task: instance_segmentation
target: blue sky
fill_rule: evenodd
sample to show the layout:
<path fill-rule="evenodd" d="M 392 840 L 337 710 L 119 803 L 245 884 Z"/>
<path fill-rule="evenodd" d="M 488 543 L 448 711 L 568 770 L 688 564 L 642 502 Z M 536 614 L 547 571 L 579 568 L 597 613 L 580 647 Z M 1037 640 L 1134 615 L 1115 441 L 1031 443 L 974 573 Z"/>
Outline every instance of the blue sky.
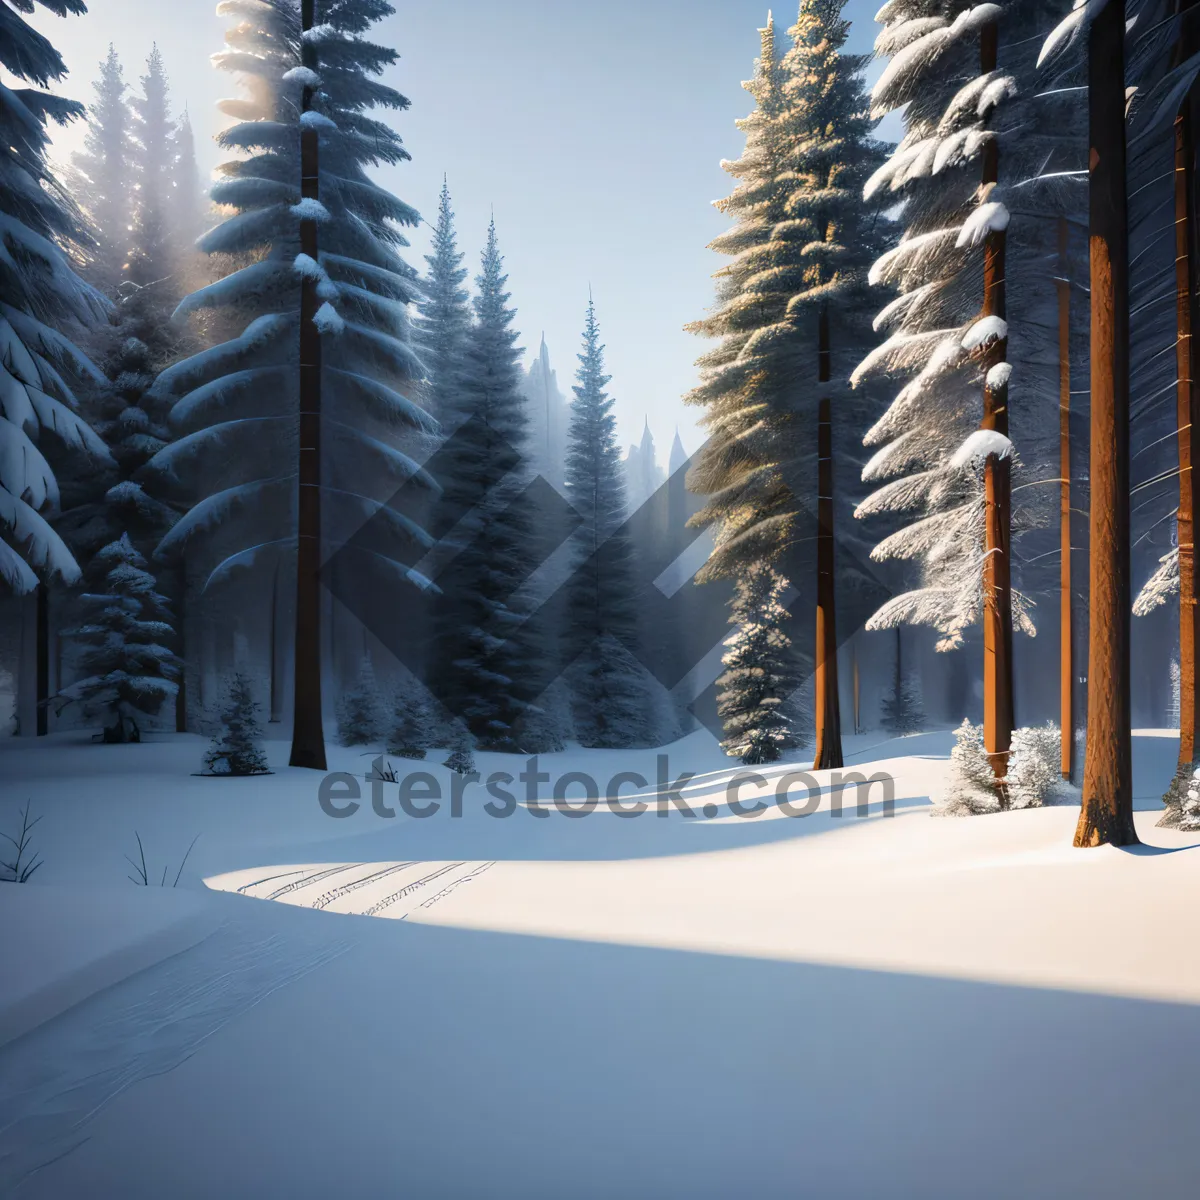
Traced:
<path fill-rule="evenodd" d="M 422 4 L 394 0 L 398 12 L 376 28 L 376 40 L 394 46 L 402 57 L 387 79 L 413 102 L 395 121 L 413 160 L 380 176 L 391 189 L 432 219 L 443 172 L 450 181 L 463 246 L 474 268 L 491 209 L 495 214 L 525 349 L 533 354 L 543 330 L 564 391 L 572 376 L 589 284 L 597 302 L 623 443 L 639 436 L 646 415 L 663 456 L 678 425 L 689 452 L 699 446 L 698 412 L 679 401 L 695 380 L 694 360 L 705 345 L 681 326 L 703 314 L 713 297 L 710 275 L 721 261 L 704 247 L 727 223 L 710 203 L 731 187 L 719 161 L 738 155 L 742 141 L 733 121 L 748 111 L 749 97 L 740 86 L 751 70 L 768 7 L 753 0 L 557 0 L 429 0 Z M 154 40 L 163 53 L 177 107 L 187 105 L 197 132 L 202 171 L 216 165 L 217 98 L 235 94 L 235 80 L 211 67 L 208 56 L 221 48 L 224 24 L 211 0 L 92 0 L 87 17 L 37 19 L 63 52 L 72 75 L 63 92 L 87 100 L 98 63 L 112 40 L 134 80 Z M 878 0 L 849 0 L 852 51 L 868 51 L 877 31 L 872 19 Z M 423 268 L 425 229 L 414 232 L 410 261 Z M 781 41 L 797 10 L 790 4 L 775 11 Z M 74 132 L 60 139 L 64 151 L 79 137 Z"/>

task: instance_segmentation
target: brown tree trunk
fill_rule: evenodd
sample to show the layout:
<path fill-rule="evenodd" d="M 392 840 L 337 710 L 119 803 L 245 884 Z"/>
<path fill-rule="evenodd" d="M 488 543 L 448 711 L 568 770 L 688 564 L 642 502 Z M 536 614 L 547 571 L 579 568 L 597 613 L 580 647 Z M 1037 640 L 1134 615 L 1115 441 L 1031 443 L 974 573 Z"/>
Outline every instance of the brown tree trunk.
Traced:
<path fill-rule="evenodd" d="M 854 732 L 857 736 L 861 729 L 861 699 L 859 661 L 857 650 L 857 640 L 852 645 L 853 698 L 853 710 Z"/>
<path fill-rule="evenodd" d="M 1177 421 L 1179 500 L 1177 516 L 1177 536 L 1179 575 L 1179 659 L 1180 675 L 1179 716 L 1180 724 L 1179 771 L 1190 773 L 1196 752 L 1196 665 L 1198 608 L 1196 599 L 1194 533 L 1195 509 L 1195 476 L 1192 468 L 1196 455 L 1195 422 L 1196 412 L 1192 334 L 1196 300 L 1194 287 L 1196 252 L 1194 220 L 1194 181 L 1193 100 L 1191 96 L 1184 99 L 1174 124 L 1175 265 L 1177 328 Z M 1182 32 L 1177 60 L 1192 54 L 1196 37 L 1190 21 Z M 1185 1 L 1181 8 L 1192 7 Z"/>
<path fill-rule="evenodd" d="M 1081 811 L 1074 840 L 1076 846 L 1137 844 L 1132 805 L 1130 652 L 1128 245 L 1126 178 L 1124 59 L 1125 0 L 1110 0 L 1093 21 L 1088 32 L 1089 200 L 1091 343 L 1090 531 L 1088 729 Z"/>
<path fill-rule="evenodd" d="M 177 578 L 178 594 L 175 614 L 178 655 L 180 662 L 175 708 L 175 727 L 177 733 L 186 733 L 188 729 L 188 713 L 186 645 L 185 630 L 185 609 L 187 582 L 186 564 L 181 560 L 179 565 Z"/>
<path fill-rule="evenodd" d="M 321 676 L 320 567 L 321 545 L 320 465 L 321 445 L 321 357 L 320 334 L 313 320 L 319 306 L 315 280 L 308 272 L 302 277 L 299 346 L 299 422 L 297 588 L 294 661 L 295 671 L 293 735 L 289 764 L 295 766 L 326 770 L 322 713 Z M 319 198 L 319 150 L 317 129 L 304 125 L 300 132 L 301 196 L 315 200 Z M 317 223 L 313 218 L 300 221 L 300 251 L 316 261 L 318 256 Z M 302 30 L 313 28 L 315 0 L 301 0 Z M 314 45 L 305 41 L 302 48 L 302 63 L 315 71 L 318 62 Z M 314 88 L 306 85 L 302 93 L 302 111 L 310 111 Z"/>
<path fill-rule="evenodd" d="M 269 723 L 279 723 L 281 707 L 279 669 L 278 636 L 278 622 L 280 566 L 278 561 L 273 576 L 269 629 L 270 647 L 269 670 L 270 674 L 269 715 Z"/>
<path fill-rule="evenodd" d="M 986 458 L 984 467 L 985 551 L 983 573 L 984 713 L 984 744 L 998 782 L 1006 776 L 1014 717 L 1012 672 L 1011 556 L 1010 551 L 1011 500 L 1011 459 L 993 453 Z M 990 340 L 985 349 L 982 363 L 985 379 L 981 428 L 1008 436 L 1008 379 L 994 369 L 1006 361 L 1007 337 Z M 1006 319 L 1005 251 L 1006 231 L 992 229 L 984 242 L 984 278 L 982 315 Z M 995 71 L 997 63 L 998 25 L 993 22 L 981 31 L 981 74 Z M 998 148 L 995 139 L 989 140 L 984 150 L 981 185 L 985 194 L 998 180 Z M 1001 804 L 1006 807 L 1007 798 L 1001 785 Z"/>
<path fill-rule="evenodd" d="M 1074 741 L 1073 688 L 1073 667 L 1071 515 L 1070 411 L 1070 277 L 1068 265 L 1068 221 L 1060 216 L 1058 223 L 1058 241 L 1060 276 L 1056 282 L 1058 293 L 1059 381 L 1060 405 L 1060 694 L 1061 776 L 1068 781 L 1072 774 Z"/>
<path fill-rule="evenodd" d="M 43 582 L 38 585 L 36 593 L 36 626 L 35 630 L 36 642 L 36 736 L 44 736 L 48 734 L 49 698 L 49 620 L 48 585 Z"/>
<path fill-rule="evenodd" d="M 825 395 L 819 399 L 818 429 L 818 505 L 815 676 L 816 745 L 813 766 L 816 770 L 841 768 L 844 764 L 841 741 L 837 657 L 834 557 L 834 522 L 831 400 Z M 831 378 L 831 355 L 828 307 L 822 304 L 818 324 L 818 384 L 828 384 Z"/>

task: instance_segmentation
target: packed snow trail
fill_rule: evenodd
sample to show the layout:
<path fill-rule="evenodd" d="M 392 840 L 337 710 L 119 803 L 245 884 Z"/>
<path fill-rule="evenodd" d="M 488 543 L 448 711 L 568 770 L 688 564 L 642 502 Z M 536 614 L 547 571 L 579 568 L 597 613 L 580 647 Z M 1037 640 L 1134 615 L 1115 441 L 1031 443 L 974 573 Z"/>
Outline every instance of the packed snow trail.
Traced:
<path fill-rule="evenodd" d="M 89 1122 L 115 1097 L 141 1080 L 171 1071 L 229 1022 L 279 989 L 344 953 L 353 945 L 352 931 L 325 922 L 294 924 L 283 934 L 257 911 L 230 917 L 202 942 L 93 996 L 0 1049 L 0 1196 L 16 1192 L 38 1169 L 69 1153 L 87 1139 Z"/>

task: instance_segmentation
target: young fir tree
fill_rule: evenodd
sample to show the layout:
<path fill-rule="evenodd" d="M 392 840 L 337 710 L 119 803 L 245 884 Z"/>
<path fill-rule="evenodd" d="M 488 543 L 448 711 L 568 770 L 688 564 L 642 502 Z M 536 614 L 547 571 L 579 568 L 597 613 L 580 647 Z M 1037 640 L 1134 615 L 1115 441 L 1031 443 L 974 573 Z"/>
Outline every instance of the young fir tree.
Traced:
<path fill-rule="evenodd" d="M 393 698 L 391 727 L 386 746 L 387 753 L 412 759 L 424 759 L 430 746 L 434 744 L 434 722 L 428 695 L 423 684 L 411 672 L 405 672 L 404 677 Z"/>
<path fill-rule="evenodd" d="M 4 398 L 0 413 L 0 578 L 8 590 L 23 595 L 55 577 L 72 584 L 80 574 L 72 553 L 47 519 L 58 507 L 60 489 L 42 448 L 50 439 L 103 465 L 109 460 L 104 444 L 79 414 L 72 387 L 80 378 L 101 384 L 100 373 L 60 329 L 72 322 L 91 324 L 105 312 L 104 298 L 74 273 L 63 248 L 86 245 L 77 214 L 47 166 L 48 120 L 63 124 L 83 114 L 83 106 L 41 90 L 67 73 L 60 56 L 42 35 L 34 31 L 19 14 L 8 9 L 0 59 L 8 73 L 31 86 L 23 88 L 0 87 L 0 393 Z M 42 0 L 45 7 L 61 15 L 86 11 L 82 0 Z M 39 626 L 44 636 L 46 626 L 43 606 Z"/>
<path fill-rule="evenodd" d="M 840 722 L 837 699 L 834 546 L 835 529 L 849 514 L 852 489 L 834 485 L 833 460 L 852 461 L 865 401 L 848 387 L 850 370 L 873 340 L 866 283 L 868 263 L 884 247 L 889 225 L 877 204 L 862 204 L 860 189 L 884 157 L 873 137 L 862 82 L 863 59 L 841 54 L 848 27 L 835 0 L 803 0 L 788 52 L 778 60 L 773 21 L 762 32 L 762 50 L 754 79 L 745 85 L 757 102 L 756 110 L 739 124 L 747 136 L 744 154 L 726 168 L 740 184 L 719 207 L 736 221 L 711 247 L 732 259 L 719 273 L 718 303 L 712 315 L 688 328 L 721 341 L 700 362 L 704 381 L 686 399 L 706 408 L 705 423 L 711 435 L 687 483 L 710 498 L 695 520 L 715 527 L 716 547 L 701 578 L 735 577 L 752 565 L 767 564 L 785 576 L 797 572 L 798 547 L 815 532 L 818 551 L 816 691 L 819 766 L 841 765 Z"/>
<path fill-rule="evenodd" d="M 139 714 L 153 716 L 176 694 L 179 663 L 169 644 L 173 637 L 166 598 L 157 591 L 156 581 L 126 533 L 98 553 L 93 567 L 104 572 L 104 592 L 84 594 L 83 601 L 97 612 L 92 622 L 66 633 L 84 646 L 78 662 L 85 676 L 60 692 L 57 700 L 81 703 L 86 713 L 105 715 L 104 740 L 111 742 L 140 742 Z"/>
<path fill-rule="evenodd" d="M 474 300 L 475 322 L 470 331 L 463 360 L 457 412 L 445 420 L 458 430 L 447 444 L 442 501 L 453 556 L 436 578 L 443 595 L 438 605 L 434 657 L 430 678 L 438 699 L 453 717 L 463 721 L 480 748 L 517 752 L 522 748 L 517 724 L 528 715 L 535 691 L 536 657 L 520 633 L 524 617 L 515 595 L 525 577 L 531 536 L 528 507 L 521 493 L 527 475 L 523 455 L 526 421 L 512 310 L 493 220 L 489 228 Z"/>
<path fill-rule="evenodd" d="M 248 98 L 221 103 L 236 122 L 218 138 L 231 153 L 211 198 L 233 214 L 199 240 L 201 250 L 245 265 L 183 300 L 179 315 L 210 309 L 242 332 L 166 369 L 155 384 L 155 393 L 172 401 L 171 423 L 179 439 L 156 456 L 152 465 L 191 506 L 160 546 L 160 554 L 183 552 L 202 562 L 207 587 L 237 567 L 275 566 L 281 554 L 294 564 L 299 554 L 340 545 L 358 575 L 347 587 L 427 586 L 410 565 L 413 549 L 431 540 L 413 521 L 388 505 L 402 481 L 433 483 L 396 443 L 409 432 L 437 427 L 402 390 L 421 369 L 410 344 L 407 307 L 415 295 L 414 273 L 400 255 L 417 213 L 369 177 L 369 168 L 399 164 L 409 157 L 394 129 L 368 114 L 377 107 L 405 110 L 408 100 L 376 78 L 398 56 L 364 36 L 372 24 L 394 10 L 381 0 L 331 0 L 318 6 L 317 23 L 302 33 L 296 7 L 285 0 L 227 0 L 221 10 L 241 16 L 216 63 L 246 80 Z M 297 594 L 307 600 L 294 644 L 306 654 L 304 680 L 296 689 L 297 729 L 320 731 L 320 673 L 318 604 L 315 571 L 296 567 Z M 311 348 L 315 329 L 320 362 L 307 362 L 308 410 L 301 420 L 298 342 Z M 301 194 L 300 144 L 315 145 L 317 197 Z M 301 236 L 318 230 L 317 257 L 301 251 Z M 323 748 L 307 739 L 303 762 L 323 758 Z M 352 538 L 370 518 L 371 539 Z M 301 320 L 302 301 L 314 309 Z"/>
<path fill-rule="evenodd" d="M 605 748 L 627 747 L 647 738 L 648 699 L 641 670 L 630 652 L 639 639 L 631 542 L 623 528 L 626 517 L 625 494 L 612 399 L 604 389 L 610 377 L 604 374 L 603 352 L 593 303 L 589 298 L 570 420 L 566 464 L 567 495 L 581 522 L 572 537 L 572 572 L 567 587 L 567 628 L 564 633 L 564 660 L 569 664 L 574 728 L 581 745 Z"/>
<path fill-rule="evenodd" d="M 338 715 L 339 740 L 343 746 L 354 746 L 358 745 L 375 746 L 381 742 L 385 726 L 384 714 L 378 686 L 370 658 L 364 656 L 361 662 L 357 684 L 343 696 Z"/>
<path fill-rule="evenodd" d="M 99 74 L 93 85 L 94 99 L 87 111 L 87 127 L 83 150 L 73 155 L 68 180 L 73 197 L 88 218 L 95 244 L 84 269 L 89 281 L 110 297 L 115 297 L 126 270 L 130 228 L 135 199 L 134 182 L 134 150 L 131 131 L 132 115 L 121 63 L 112 43 L 99 67 Z"/>
<path fill-rule="evenodd" d="M 414 340 L 425 369 L 424 395 L 427 409 L 445 428 L 446 433 L 452 432 L 452 423 L 460 408 L 457 391 L 461 384 L 462 361 L 471 320 L 468 294 L 463 285 L 468 273 L 458 247 L 448 186 L 444 179 L 439 201 L 438 217 L 432 241 L 432 253 L 426 256 L 427 272 L 414 326 Z"/>
<path fill-rule="evenodd" d="M 868 623 L 871 629 L 910 623 L 931 626 L 940 634 L 939 650 L 957 649 L 968 625 L 983 623 L 985 735 L 997 777 L 1005 773 L 1013 723 L 1012 632 L 1014 623 L 1033 635 L 1026 599 L 1012 586 L 1013 539 L 1047 518 L 1055 495 L 1050 487 L 1020 487 L 1024 510 L 1013 506 L 1014 471 L 1022 484 L 1057 478 L 1059 412 L 1056 292 L 1053 269 L 1060 217 L 1081 212 L 1083 152 L 1076 89 L 1039 70 L 1036 59 L 1047 7 L 1038 0 L 1009 0 L 1002 4 L 944 4 L 937 0 L 892 0 L 881 9 L 877 52 L 891 58 L 871 93 L 875 116 L 902 109 L 906 134 L 889 159 L 869 180 L 864 195 L 902 203 L 903 238 L 872 267 L 871 279 L 901 293 L 879 313 L 876 324 L 891 334 L 856 370 L 855 380 L 903 381 L 889 409 L 866 434 L 866 444 L 881 447 L 864 469 L 864 480 L 883 484 L 859 507 L 859 515 L 900 514 L 906 524 L 878 544 L 872 557 L 917 563 L 918 585 L 887 602 Z"/>
<path fill-rule="evenodd" d="M 204 756 L 203 769 L 204 774 L 243 776 L 269 773 L 269 766 L 263 746 L 264 735 L 259 713 L 260 705 L 255 701 L 249 679 L 242 672 L 237 672 L 230 679 L 220 717 L 220 728 Z"/>
<path fill-rule="evenodd" d="M 450 744 L 448 756 L 442 764 L 459 775 L 463 775 L 476 771 L 476 766 L 473 754 L 474 739 L 464 722 L 453 720 L 450 727 Z"/>
<path fill-rule="evenodd" d="M 783 628 L 786 611 L 781 601 L 789 586 L 786 580 L 764 563 L 748 567 L 739 577 L 729 623 L 738 628 L 724 643 L 728 648 L 721 660 L 726 670 L 717 680 L 718 691 L 717 705 L 726 736 L 721 743 L 727 754 L 750 766 L 777 761 L 790 739 L 789 705 L 798 685 L 790 642 Z"/>

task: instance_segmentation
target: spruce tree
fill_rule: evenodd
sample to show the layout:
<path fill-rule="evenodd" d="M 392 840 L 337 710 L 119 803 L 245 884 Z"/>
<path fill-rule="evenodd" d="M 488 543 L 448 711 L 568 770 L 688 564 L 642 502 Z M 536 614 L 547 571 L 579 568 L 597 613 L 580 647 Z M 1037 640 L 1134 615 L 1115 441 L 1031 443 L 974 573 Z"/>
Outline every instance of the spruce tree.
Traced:
<path fill-rule="evenodd" d="M 230 679 L 220 717 L 220 727 L 204 757 L 203 774 L 245 776 L 269 773 L 269 766 L 263 746 L 264 736 L 262 725 L 258 714 L 261 706 L 255 701 L 249 678 L 243 673 L 237 672 Z"/>
<path fill-rule="evenodd" d="M 173 202 L 174 130 L 161 54 L 155 49 L 149 56 L 138 94 L 128 102 L 129 125 L 121 141 L 105 126 L 117 118 L 97 105 L 91 110 L 87 167 L 91 178 L 102 180 L 121 175 L 120 195 L 112 202 L 86 191 L 93 221 L 119 220 L 124 245 L 119 279 L 111 283 L 116 303 L 112 321 L 94 335 L 107 381 L 89 395 L 87 405 L 95 427 L 109 446 L 116 469 L 105 476 L 87 476 L 71 488 L 73 503 L 60 525 L 80 560 L 97 560 L 84 569 L 90 587 L 100 587 L 107 569 L 101 551 L 124 535 L 147 561 L 177 518 L 179 510 L 144 482 L 143 468 L 171 439 L 166 405 L 149 394 L 157 375 L 188 343 L 169 319 L 179 297 L 178 260 L 170 219 Z M 181 570 L 156 564 L 150 570 L 179 613 L 185 592 Z M 186 729 L 186 705 L 182 687 L 177 693 L 177 729 Z M 113 91 L 111 68 L 103 73 L 97 91 Z M 124 206 L 119 219 L 105 215 L 108 207 Z"/>
<path fill-rule="evenodd" d="M 466 725 L 462 722 L 456 720 L 451 723 L 449 754 L 442 764 L 459 775 L 464 775 L 475 771 L 476 767 L 473 753 L 474 739 Z"/>
<path fill-rule="evenodd" d="M 140 92 L 132 98 L 135 180 L 137 189 L 136 214 L 126 277 L 132 287 L 143 290 L 150 288 L 174 302 L 179 294 L 171 282 L 177 262 L 172 226 L 175 178 L 176 126 L 170 114 L 167 79 L 161 54 L 155 44 L 147 59 L 146 72 L 140 78 Z"/>
<path fill-rule="evenodd" d="M 709 247 L 732 259 L 718 274 L 718 302 L 711 315 L 688 328 L 721 341 L 700 360 L 703 381 L 686 399 L 705 408 L 704 422 L 711 434 L 688 478 L 689 487 L 708 496 L 694 523 L 712 526 L 717 543 L 700 579 L 735 578 L 752 565 L 767 564 L 786 578 L 802 571 L 800 547 L 816 536 L 818 556 L 816 685 L 818 766 L 841 765 L 840 720 L 837 703 L 834 540 L 844 541 L 855 490 L 844 465 L 853 462 L 868 400 L 849 387 L 849 372 L 874 341 L 866 276 L 870 263 L 886 244 L 890 226 L 877 203 L 862 203 L 861 187 L 883 160 L 884 150 L 874 139 L 862 81 L 863 58 L 841 53 L 848 29 L 837 0 L 803 0 L 787 54 L 777 58 L 774 22 L 767 22 L 754 78 L 744 85 L 756 101 L 756 110 L 738 124 L 747 137 L 744 154 L 725 168 L 740 182 L 732 195 L 717 205 L 736 222 Z M 836 487 L 834 462 L 844 464 Z"/>
<path fill-rule="evenodd" d="M 429 748 L 435 741 L 434 725 L 429 698 L 423 684 L 409 672 L 405 671 L 400 685 L 395 691 L 392 705 L 391 728 L 386 745 L 387 752 L 401 757 L 413 759 L 424 759 Z"/>
<path fill-rule="evenodd" d="M 297 562 L 299 535 L 300 445 L 320 439 L 320 451 L 305 460 L 305 471 L 318 465 L 320 521 L 319 544 L 346 548 L 335 569 L 359 572 L 337 587 L 428 586 L 409 564 L 431 540 L 412 520 L 389 506 L 400 484 L 410 479 L 433 484 L 403 447 L 403 437 L 436 426 L 403 389 L 420 374 L 410 340 L 408 305 L 416 297 L 415 272 L 403 261 L 404 229 L 418 223 L 416 212 L 369 177 L 370 168 L 399 164 L 409 157 L 394 129 L 369 114 L 377 107 L 404 110 L 408 100 L 376 79 L 398 56 L 365 36 L 372 24 L 394 10 L 378 0 L 333 0 L 320 6 L 319 21 L 302 35 L 296 6 L 284 0 L 227 5 L 243 17 L 215 62 L 246 80 L 248 97 L 221 105 L 236 121 L 218 140 L 231 153 L 212 192 L 213 202 L 234 212 L 199 240 L 202 252 L 231 257 L 239 269 L 184 298 L 178 315 L 212 310 L 223 324 L 241 333 L 169 367 L 159 376 L 154 393 L 172 402 L 171 424 L 179 439 L 156 456 L 150 466 L 190 507 L 159 546 L 159 554 L 185 553 L 203 570 L 204 587 L 217 583 L 235 568 Z M 320 411 L 301 420 L 296 352 L 306 278 L 319 302 L 311 321 L 320 339 Z M 319 199 L 301 196 L 301 136 L 319 142 Z M 301 227 L 314 222 L 319 228 L 319 256 L 301 253 Z M 371 518 L 372 544 L 350 539 Z M 312 711 L 311 697 L 298 695 L 297 710 Z M 297 585 L 309 587 L 312 573 L 297 570 Z"/>
<path fill-rule="evenodd" d="M 567 587 L 567 629 L 564 635 L 564 659 L 569 665 L 574 727 L 581 745 L 608 748 L 626 747 L 646 740 L 649 702 L 643 674 L 631 653 L 639 641 L 631 541 L 623 527 L 626 517 L 625 490 L 612 399 L 605 390 L 610 377 L 604 373 L 603 354 L 594 304 L 589 298 L 569 427 L 566 463 L 566 493 L 581 522 L 572 537 L 572 572 Z"/>
<path fill-rule="evenodd" d="M 1048 521 L 1055 496 L 1050 488 L 1021 486 L 1057 477 L 1059 410 L 1055 262 L 1060 217 L 1081 216 L 1086 162 L 1077 82 L 1038 67 L 1039 36 L 1066 1 L 1017 0 L 975 6 L 928 0 L 893 0 L 881 12 L 876 50 L 891 59 L 871 92 L 874 115 L 903 110 L 905 137 L 866 185 L 866 195 L 902 202 L 903 238 L 872 267 L 871 280 L 900 292 L 876 317 L 890 336 L 857 367 L 855 379 L 889 381 L 898 387 L 891 405 L 866 434 L 866 444 L 877 447 L 863 478 L 880 485 L 858 513 L 899 515 L 903 526 L 881 540 L 872 557 L 915 564 L 916 583 L 878 610 L 867 628 L 886 628 L 902 623 L 931 626 L 939 635 L 938 650 L 958 649 L 970 624 L 983 624 L 984 730 L 997 778 L 1005 773 L 1013 721 L 1011 637 L 1014 625 L 1033 634 L 1030 606 L 1013 574 L 1014 552 L 1026 531 Z"/>
<path fill-rule="evenodd" d="M 790 641 L 783 627 L 786 611 L 782 602 L 789 585 L 785 579 L 764 563 L 749 566 L 738 579 L 730 620 L 737 630 L 724 643 L 728 647 L 722 659 L 725 670 L 717 681 L 718 692 L 717 705 L 726 735 L 721 745 L 728 755 L 739 758 L 749 766 L 777 761 L 790 741 L 789 707 L 798 685 Z"/>
<path fill-rule="evenodd" d="M 95 557 L 93 568 L 104 573 L 104 592 L 84 594 L 82 601 L 97 613 L 90 623 L 65 633 L 83 644 L 79 664 L 85 676 L 60 692 L 57 700 L 81 703 L 86 714 L 101 713 L 109 720 L 104 729 L 105 742 L 141 741 L 137 714 L 156 716 L 166 700 L 175 696 L 180 665 L 170 646 L 173 635 L 166 598 L 157 591 L 156 581 L 126 533 L 102 549 Z"/>
<path fill-rule="evenodd" d="M 172 238 L 180 264 L 181 279 L 187 283 L 195 271 L 195 243 L 205 227 L 204 190 L 196 160 L 193 130 L 186 107 L 176 123 L 172 180 L 171 227 Z"/>
<path fill-rule="evenodd" d="M 446 551 L 454 555 L 436 577 L 443 595 L 438 604 L 434 656 L 430 679 L 439 699 L 452 716 L 462 721 L 481 748 L 516 752 L 522 748 L 518 726 L 535 695 L 535 655 L 521 634 L 524 615 L 515 596 L 528 571 L 531 517 L 522 490 L 528 475 L 523 454 L 527 421 L 521 388 L 520 353 L 493 219 L 490 223 L 474 300 L 475 321 L 467 338 L 457 411 L 445 421 L 458 430 L 446 445 L 442 503 L 445 524 L 454 530 L 446 540 Z"/>
<path fill-rule="evenodd" d="M 78 217 L 47 165 L 48 120 L 62 124 L 83 115 L 83 106 L 41 90 L 67 73 L 60 56 L 17 12 L 7 11 L 1 60 L 10 74 L 32 86 L 0 89 L 0 317 L 0 393 L 5 397 L 0 417 L 0 579 L 10 591 L 24 595 L 54 577 L 71 584 L 80 576 L 74 556 L 48 520 L 59 507 L 59 485 L 39 442 L 43 435 L 101 465 L 109 460 L 104 444 L 80 415 L 72 387 L 81 379 L 102 383 L 100 372 L 60 329 L 73 322 L 92 324 L 105 312 L 104 298 L 75 274 L 63 249 L 87 245 Z M 42 0 L 44 7 L 61 15 L 86 11 L 82 0 Z"/>
<path fill-rule="evenodd" d="M 85 272 L 90 282 L 114 298 L 125 274 L 135 196 L 132 115 L 121 63 L 112 43 L 105 59 L 100 63 L 98 76 L 93 85 L 94 98 L 87 110 L 87 127 L 83 150 L 73 155 L 68 180 L 73 197 L 88 219 L 95 245 L 86 262 Z"/>
<path fill-rule="evenodd" d="M 375 746 L 381 742 L 384 734 L 385 720 L 379 691 L 370 657 L 363 656 L 356 685 L 343 696 L 339 709 L 338 718 L 339 740 L 343 746 L 354 746 L 358 745 Z"/>
<path fill-rule="evenodd" d="M 462 361 L 471 319 L 467 290 L 463 287 L 468 271 L 463 265 L 463 254 L 458 250 L 450 192 L 444 179 L 439 201 L 438 217 L 432 241 L 432 253 L 426 256 L 427 273 L 414 327 L 414 340 L 424 366 L 426 407 L 435 419 L 446 425 L 460 411 L 457 390 L 461 385 Z M 445 428 L 444 433 L 452 433 L 452 428 Z"/>

